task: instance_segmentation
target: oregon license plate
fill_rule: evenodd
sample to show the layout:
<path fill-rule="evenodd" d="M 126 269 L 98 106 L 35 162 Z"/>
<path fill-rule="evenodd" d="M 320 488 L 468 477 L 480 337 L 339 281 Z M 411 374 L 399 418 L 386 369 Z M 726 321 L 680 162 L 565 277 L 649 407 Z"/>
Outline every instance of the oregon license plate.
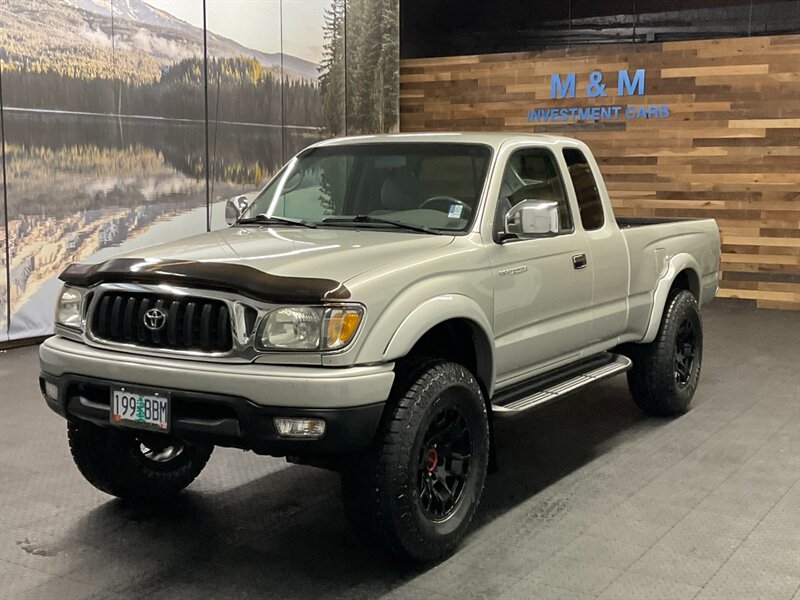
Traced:
<path fill-rule="evenodd" d="M 126 387 L 111 387 L 111 402 L 110 419 L 112 423 L 116 425 L 168 432 L 170 427 L 170 405 L 169 396 L 166 392 L 124 386 Z"/>

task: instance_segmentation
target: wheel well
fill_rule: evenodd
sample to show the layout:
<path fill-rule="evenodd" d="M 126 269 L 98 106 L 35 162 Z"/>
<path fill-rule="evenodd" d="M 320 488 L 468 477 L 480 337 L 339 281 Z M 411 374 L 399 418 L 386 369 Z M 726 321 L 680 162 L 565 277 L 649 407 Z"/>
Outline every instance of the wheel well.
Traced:
<path fill-rule="evenodd" d="M 678 273 L 672 282 L 670 290 L 678 289 L 688 291 L 694 295 L 698 301 L 700 297 L 700 283 L 697 274 L 691 269 L 687 268 Z"/>
<path fill-rule="evenodd" d="M 423 335 L 407 354 L 406 358 L 427 357 L 439 358 L 463 365 L 476 377 L 484 396 L 489 420 L 490 436 L 490 454 L 489 471 L 493 472 L 498 470 L 490 392 L 493 374 L 492 353 L 489 339 L 481 328 L 474 322 L 467 319 L 450 319 L 435 326 Z"/>
<path fill-rule="evenodd" d="M 491 385 L 492 370 L 491 355 L 488 339 L 478 325 L 467 319 L 450 319 L 435 326 L 427 332 L 419 339 L 408 353 L 407 357 L 435 357 L 458 363 L 470 370 L 479 382 L 487 396 Z"/>

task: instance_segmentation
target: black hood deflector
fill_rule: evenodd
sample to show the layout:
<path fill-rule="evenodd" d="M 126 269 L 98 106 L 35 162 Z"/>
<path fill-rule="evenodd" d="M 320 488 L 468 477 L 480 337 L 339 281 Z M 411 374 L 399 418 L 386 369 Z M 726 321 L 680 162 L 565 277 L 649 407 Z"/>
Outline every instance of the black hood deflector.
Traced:
<path fill-rule="evenodd" d="M 240 264 L 219 262 L 205 262 L 190 260 L 160 260 L 129 258 L 118 258 L 95 264 L 72 263 L 58 277 L 67 284 L 89 286 L 102 282 L 114 283 L 167 284 L 188 287 L 196 287 L 229 291 L 260 301 L 282 303 L 310 303 L 350 299 L 350 291 L 341 283 L 330 279 L 278 276 L 263 272 L 255 268 Z"/>

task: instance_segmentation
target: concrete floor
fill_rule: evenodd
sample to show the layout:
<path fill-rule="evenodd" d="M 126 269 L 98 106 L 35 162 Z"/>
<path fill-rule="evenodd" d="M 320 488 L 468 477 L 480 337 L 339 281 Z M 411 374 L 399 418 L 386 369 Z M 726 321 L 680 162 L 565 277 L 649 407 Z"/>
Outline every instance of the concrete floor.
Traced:
<path fill-rule="evenodd" d="M 499 427 L 500 471 L 488 478 L 483 502 L 464 546 L 453 558 L 430 570 L 412 572 L 381 560 L 358 543 L 345 524 L 336 474 L 227 449 L 217 449 L 203 475 L 174 503 L 156 509 L 134 508 L 102 494 L 83 481 L 69 458 L 63 421 L 47 409 L 38 392 L 36 348 L 15 349 L 0 356 L 0 599 L 135 598 L 165 599 L 234 598 L 503 598 L 800 599 L 800 313 L 761 311 L 718 301 L 705 310 L 706 350 L 700 387 L 690 413 L 674 421 L 643 417 L 628 396 L 624 376 Z"/>

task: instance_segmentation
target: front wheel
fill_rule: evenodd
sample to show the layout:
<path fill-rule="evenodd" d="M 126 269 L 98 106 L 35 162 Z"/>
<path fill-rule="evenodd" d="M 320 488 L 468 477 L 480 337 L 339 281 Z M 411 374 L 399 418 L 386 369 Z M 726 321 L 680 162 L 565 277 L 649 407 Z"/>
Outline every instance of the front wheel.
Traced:
<path fill-rule="evenodd" d="M 343 498 L 348 519 L 362 540 L 389 550 L 396 555 L 416 561 L 428 562 L 441 560 L 453 552 L 465 534 L 480 500 L 486 475 L 489 456 L 489 430 L 487 410 L 480 388 L 472 374 L 461 365 L 442 361 L 429 361 L 418 366 L 400 379 L 387 409 L 388 415 L 378 441 L 371 450 L 342 471 Z"/>
<path fill-rule="evenodd" d="M 148 500 L 165 498 L 178 493 L 192 482 L 203 469 L 213 450 L 213 445 L 190 443 L 161 434 L 142 433 L 110 427 L 101 427 L 88 422 L 76 420 L 68 422 L 68 437 L 72 456 L 79 470 L 86 480 L 102 492 L 125 499 L 138 500 Z"/>
<path fill-rule="evenodd" d="M 654 341 L 648 344 L 633 345 L 630 352 L 634 367 L 628 372 L 629 388 L 636 403 L 644 412 L 656 416 L 672 416 L 686 413 L 698 385 L 702 360 L 703 338 L 702 324 L 696 299 L 689 291 L 674 290 L 668 298 L 658 333 Z"/>

